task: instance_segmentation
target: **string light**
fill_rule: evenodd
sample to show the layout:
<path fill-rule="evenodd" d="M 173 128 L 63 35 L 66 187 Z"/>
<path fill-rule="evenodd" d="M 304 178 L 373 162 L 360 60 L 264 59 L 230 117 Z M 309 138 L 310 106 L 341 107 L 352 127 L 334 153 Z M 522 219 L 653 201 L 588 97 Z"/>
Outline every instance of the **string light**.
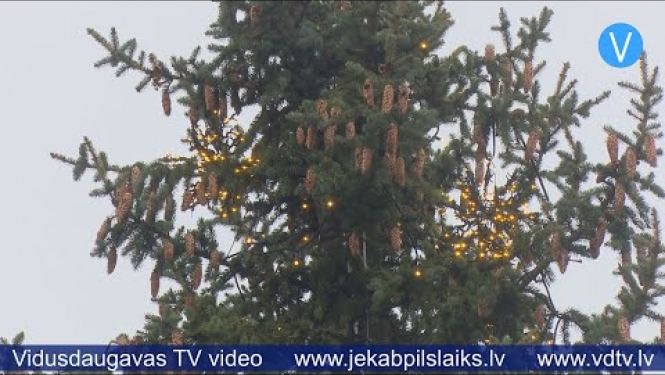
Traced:
<path fill-rule="evenodd" d="M 332 199 L 330 199 L 326 202 L 326 206 L 328 209 L 332 209 L 334 205 L 334 203 Z"/>
<path fill-rule="evenodd" d="M 429 47 L 427 42 L 425 41 L 421 41 L 419 47 L 423 50 L 427 50 L 428 48 Z"/>
<path fill-rule="evenodd" d="M 295 259 L 293 263 L 293 264 L 295 267 L 299 267 L 300 265 L 300 261 L 297 259 Z"/>
<path fill-rule="evenodd" d="M 421 269 L 417 268 L 414 273 L 414 274 L 416 278 L 420 278 L 422 275 Z"/>

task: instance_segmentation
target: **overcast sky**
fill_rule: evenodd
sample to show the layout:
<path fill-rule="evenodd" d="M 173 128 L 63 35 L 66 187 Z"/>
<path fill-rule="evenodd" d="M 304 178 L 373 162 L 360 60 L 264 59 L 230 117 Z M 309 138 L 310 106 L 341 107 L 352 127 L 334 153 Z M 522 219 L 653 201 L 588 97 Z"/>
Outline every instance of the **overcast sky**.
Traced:
<path fill-rule="evenodd" d="M 90 177 L 76 183 L 71 180 L 71 169 L 50 159 L 49 152 L 56 151 L 74 155 L 83 136 L 88 136 L 117 163 L 151 160 L 181 148 L 178 141 L 184 133 L 182 110 L 177 107 L 170 119 L 162 116 L 159 95 L 150 90 L 138 95 L 133 89 L 138 77 L 115 78 L 112 70 L 96 70 L 91 65 L 105 53 L 85 32 L 91 26 L 106 35 L 111 26 L 116 27 L 122 40 L 136 36 L 139 46 L 160 56 L 188 55 L 194 46 L 208 44 L 204 33 L 217 14 L 217 5 L 210 2 L 0 2 L 0 88 L 1 117 L 0 154 L 4 183 L 0 184 L 0 230 L 4 245 L 0 253 L 0 336 L 11 337 L 19 331 L 26 331 L 28 344 L 104 344 L 121 332 L 131 333 L 143 327 L 145 312 L 157 312 L 149 294 L 150 263 L 136 273 L 122 257 L 113 276 L 106 275 L 106 261 L 89 257 L 100 222 L 113 210 L 108 201 L 87 197 L 93 185 Z M 611 124 L 623 130 L 632 126 L 625 115 L 627 96 L 615 88 L 618 80 L 638 81 L 639 68 L 616 69 L 606 66 L 597 52 L 597 39 L 606 26 L 616 22 L 629 22 L 641 32 L 651 63 L 663 65 L 662 46 L 656 43 L 662 36 L 661 14 L 665 14 L 665 3 L 611 2 L 588 3 L 558 2 L 503 2 L 514 25 L 518 25 L 520 17 L 537 15 L 543 6 L 550 6 L 555 12 L 550 31 L 553 42 L 541 49 L 535 58 L 549 61 L 543 76 L 544 92 L 549 93 L 563 61 L 571 61 L 573 76 L 580 79 L 579 90 L 583 97 L 595 96 L 607 88 L 614 90 L 611 101 L 599 107 L 580 132 L 594 161 L 606 160 L 604 141 L 600 136 L 602 124 Z M 621 283 L 611 274 L 619 258 L 607 248 L 599 260 L 583 264 L 571 263 L 568 272 L 558 280 L 553 293 L 558 307 L 575 306 L 587 312 L 596 312 L 613 300 Z M 462 44 L 481 50 L 488 41 L 500 46 L 500 38 L 489 28 L 497 22 L 499 4 L 494 2 L 446 2 L 457 24 L 448 32 L 444 53 Z M 658 333 L 654 324 L 643 323 L 633 328 L 636 339 L 651 339 Z"/>

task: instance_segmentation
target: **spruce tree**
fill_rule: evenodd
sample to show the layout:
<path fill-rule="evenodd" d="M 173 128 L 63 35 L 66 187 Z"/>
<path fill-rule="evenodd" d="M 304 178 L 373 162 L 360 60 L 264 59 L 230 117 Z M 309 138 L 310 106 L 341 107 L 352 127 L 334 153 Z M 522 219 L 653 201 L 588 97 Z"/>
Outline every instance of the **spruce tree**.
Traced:
<path fill-rule="evenodd" d="M 161 58 L 139 49 L 134 38 L 122 42 L 114 28 L 107 37 L 92 29 L 87 30 L 108 54 L 94 66 L 115 68 L 118 76 L 132 71 L 142 76 L 136 91 L 151 87 L 158 91 L 166 115 L 181 115 L 191 154 L 117 166 L 86 137 L 76 158 L 53 153 L 53 157 L 72 166 L 75 181 L 91 170 L 98 186 L 90 195 L 110 199 L 115 211 L 102 220 L 92 255 L 107 260 L 109 274 L 127 258 L 135 268 L 155 265 L 149 281 L 160 314 L 148 315 L 145 328 L 131 338 L 124 334 L 117 339 L 125 343 L 309 344 L 370 343 L 552 343 L 569 342 L 571 327 L 580 329 L 585 343 L 631 343 L 630 325 L 640 319 L 662 320 L 654 303 L 665 291 L 659 283 L 663 262 L 658 215 L 653 203 L 665 193 L 655 182 L 654 169 L 661 151 L 656 144 L 662 135 L 655 108 L 662 98 L 657 69 L 650 68 L 642 55 L 639 82 L 618 84 L 635 95 L 627 111 L 635 120 L 633 133 L 622 133 L 609 124 L 599 136 L 607 138 L 608 162 L 592 164 L 577 133 L 589 125 L 590 111 L 610 97 L 609 90 L 589 99 L 580 98 L 568 62 L 558 70 L 537 59 L 537 51 L 551 39 L 546 29 L 554 13 L 549 8 L 513 27 L 503 9 L 493 30 L 502 36 L 503 46 L 488 45 L 483 52 L 461 47 L 444 55 L 439 51 L 454 20 L 440 1 L 361 2 L 357 1 L 221 1 L 218 18 L 209 28 L 211 59 L 200 59 L 200 46 L 188 57 Z M 573 262 L 592 262 L 602 252 L 615 252 L 622 261 L 615 271 L 625 282 L 616 304 L 590 316 L 576 309 L 560 310 L 550 296 L 549 286 Z M 543 93 L 539 79 L 548 74 L 559 74 L 552 93 Z M 198 219 L 196 227 L 182 227 L 177 218 L 191 210 Z M 238 114 L 255 109 L 252 123 L 239 124 Z M 167 278 L 180 287 L 163 291 L 159 283 Z M 223 240 L 218 228 L 232 231 L 233 244 Z"/>

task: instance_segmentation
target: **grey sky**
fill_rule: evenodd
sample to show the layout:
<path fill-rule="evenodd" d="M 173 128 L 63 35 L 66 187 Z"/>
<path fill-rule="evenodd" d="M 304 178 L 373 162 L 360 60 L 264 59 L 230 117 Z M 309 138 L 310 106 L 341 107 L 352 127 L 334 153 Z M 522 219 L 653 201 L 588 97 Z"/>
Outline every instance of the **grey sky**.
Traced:
<path fill-rule="evenodd" d="M 188 54 L 194 46 L 208 44 L 204 32 L 216 16 L 217 6 L 209 2 L 0 2 L 0 48 L 3 52 L 0 73 L 2 120 L 0 152 L 6 182 L 0 185 L 3 213 L 0 217 L 4 245 L 0 257 L 0 336 L 11 336 L 24 329 L 29 344 L 104 344 L 121 332 L 131 333 L 143 326 L 143 313 L 157 311 L 149 296 L 149 263 L 136 273 L 122 257 L 113 276 L 106 275 L 105 261 L 89 257 L 98 226 L 112 208 L 107 200 L 96 200 L 86 196 L 92 186 L 90 177 L 74 184 L 70 169 L 48 158 L 52 150 L 74 155 L 83 136 L 89 136 L 100 150 L 108 151 L 112 162 L 123 163 L 157 158 L 170 151 L 182 149 L 178 141 L 183 133 L 182 109 L 176 107 L 170 119 L 162 115 L 158 95 L 150 90 L 138 95 L 133 89 L 138 77 L 115 78 L 112 70 L 96 70 L 91 65 L 105 53 L 85 32 L 90 26 L 105 34 L 114 25 L 122 39 L 137 37 L 140 47 L 163 57 Z M 608 87 L 615 90 L 612 99 L 597 109 L 581 131 L 593 160 L 606 160 L 604 140 L 599 137 L 602 125 L 610 123 L 623 130 L 632 125 L 624 114 L 628 102 L 626 94 L 615 89 L 619 80 L 638 80 L 638 65 L 623 70 L 607 67 L 600 59 L 596 48 L 598 36 L 607 25 L 617 22 L 629 22 L 641 31 L 652 64 L 664 64 L 658 43 L 663 27 L 658 17 L 665 13 L 665 3 L 611 2 L 598 3 L 560 2 L 509 2 L 504 4 L 514 25 L 519 25 L 519 17 L 536 15 L 545 4 L 556 12 L 550 30 L 553 42 L 542 47 L 536 58 L 549 61 L 543 77 L 544 93 L 549 93 L 563 61 L 572 62 L 571 76 L 580 79 L 579 91 L 584 97 L 596 95 Z M 570 265 L 569 270 L 553 288 L 558 307 L 575 306 L 585 311 L 597 311 L 613 299 L 620 285 L 612 273 L 618 257 L 607 248 L 599 260 Z M 493 2 L 448 2 L 456 24 L 447 36 L 445 51 L 464 43 L 480 50 L 489 41 L 501 46 L 499 37 L 488 29 L 496 23 L 499 6 Z M 658 333 L 653 324 L 640 324 L 632 330 L 637 339 L 649 339 Z"/>

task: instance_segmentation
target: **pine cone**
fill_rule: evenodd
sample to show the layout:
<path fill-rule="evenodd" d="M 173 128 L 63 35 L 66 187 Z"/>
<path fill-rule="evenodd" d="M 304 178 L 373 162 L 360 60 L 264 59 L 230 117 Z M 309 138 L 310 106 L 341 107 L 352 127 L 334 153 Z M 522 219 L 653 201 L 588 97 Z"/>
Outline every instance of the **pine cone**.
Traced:
<path fill-rule="evenodd" d="M 352 255 L 360 255 L 361 251 L 361 246 L 359 236 L 354 232 L 353 231 L 349 237 L 348 244 L 350 251 Z"/>
<path fill-rule="evenodd" d="M 626 151 L 625 156 L 625 166 L 628 177 L 632 179 L 636 176 L 637 166 L 637 156 L 635 152 L 632 148 L 628 148 Z"/>
<path fill-rule="evenodd" d="M 217 202 L 217 201 L 219 197 L 219 189 L 218 184 L 217 177 L 215 173 L 211 173 L 208 177 L 208 185 L 207 189 L 211 199 L 213 202 Z"/>
<path fill-rule="evenodd" d="M 204 180 L 202 180 L 197 183 L 196 188 L 197 203 L 203 205 L 207 204 L 208 198 L 207 200 L 206 190 L 206 186 L 203 181 Z"/>
<path fill-rule="evenodd" d="M 216 111 L 218 108 L 219 103 L 216 97 L 215 89 L 211 86 L 207 85 L 205 85 L 204 90 L 204 97 L 206 108 L 210 111 Z"/>
<path fill-rule="evenodd" d="M 220 120 L 224 125 L 224 122 L 228 116 L 228 101 L 225 93 L 221 94 L 220 93 L 220 98 L 218 106 L 219 112 L 219 116 Z"/>
<path fill-rule="evenodd" d="M 495 57 L 495 46 L 492 44 L 487 44 L 485 48 L 484 60 L 485 64 L 485 65 L 489 65 L 494 61 Z"/>
<path fill-rule="evenodd" d="M 210 255 L 210 267 L 216 271 L 218 271 L 220 266 L 221 260 L 221 253 L 216 249 L 212 249 Z"/>
<path fill-rule="evenodd" d="M 644 148 L 647 162 L 650 166 L 655 168 L 657 165 L 657 149 L 655 143 L 655 138 L 650 134 L 646 136 L 645 141 Z"/>
<path fill-rule="evenodd" d="M 305 145 L 308 150 L 312 150 L 315 148 L 316 144 L 316 134 L 317 130 L 315 126 L 311 125 L 308 127 L 306 140 Z"/>
<path fill-rule="evenodd" d="M 388 128 L 386 136 L 386 152 L 390 154 L 397 154 L 398 141 L 399 133 L 397 125 L 393 123 L 391 123 Z"/>
<path fill-rule="evenodd" d="M 599 255 L 600 248 L 603 244 L 605 240 L 606 230 L 606 226 L 607 224 L 605 219 L 601 217 L 598 221 L 595 234 L 593 241 L 593 245 L 592 254 L 593 259 L 597 259 Z"/>
<path fill-rule="evenodd" d="M 370 79 L 368 78 L 365 82 L 363 86 L 363 96 L 365 100 L 365 104 L 370 108 L 374 108 L 374 88 L 372 83 Z"/>
<path fill-rule="evenodd" d="M 123 223 L 126 219 L 132 207 L 133 199 L 131 192 L 125 192 L 121 197 L 120 201 L 116 209 L 116 218 L 118 223 Z"/>
<path fill-rule="evenodd" d="M 107 254 L 107 274 L 112 274 L 114 271 L 117 264 L 118 254 L 117 255 L 117 250 L 115 246 L 111 246 Z"/>
<path fill-rule="evenodd" d="M 357 172 L 360 172 L 362 168 L 362 149 L 360 146 L 356 146 L 355 153 L 354 151 L 355 161 L 355 168 Z"/>
<path fill-rule="evenodd" d="M 319 116 L 320 117 L 324 120 L 328 120 L 327 103 L 325 100 L 319 99 L 321 100 L 317 100 L 316 105 L 316 111 Z"/>
<path fill-rule="evenodd" d="M 159 316 L 163 319 L 165 319 L 168 315 L 168 311 L 169 309 L 167 304 L 163 302 L 160 302 L 159 305 Z"/>
<path fill-rule="evenodd" d="M 151 190 L 149 193 L 146 205 L 145 220 L 148 224 L 152 224 L 154 220 L 155 213 L 156 207 L 157 192 L 155 190 Z"/>
<path fill-rule="evenodd" d="M 631 255 L 629 250 L 626 250 L 622 249 L 621 252 L 621 265 L 624 267 L 631 265 Z"/>
<path fill-rule="evenodd" d="M 324 133 L 324 141 L 325 149 L 329 151 L 332 147 L 334 143 L 334 139 L 336 132 L 336 125 L 333 124 L 325 128 Z"/>
<path fill-rule="evenodd" d="M 389 241 L 391 249 L 395 251 L 399 251 L 400 250 L 402 245 L 401 232 L 399 226 L 395 225 L 390 230 L 389 237 Z"/>
<path fill-rule="evenodd" d="M 199 118 L 199 112 L 197 108 L 193 106 L 191 106 L 187 114 L 191 124 L 195 125 L 198 122 Z"/>
<path fill-rule="evenodd" d="M 196 249 L 196 240 L 193 232 L 189 231 L 185 236 L 185 245 L 186 253 L 189 257 L 193 257 L 195 253 Z"/>
<path fill-rule="evenodd" d="M 350 121 L 346 124 L 345 135 L 347 139 L 350 139 L 355 137 L 355 125 L 353 121 Z"/>
<path fill-rule="evenodd" d="M 647 251 L 645 247 L 643 246 L 638 246 L 637 249 L 636 254 L 638 262 L 645 262 L 647 259 Z"/>
<path fill-rule="evenodd" d="M 101 243 L 107 236 L 111 228 L 111 220 L 110 218 L 106 218 L 103 222 L 98 230 L 96 237 L 96 243 Z"/>
<path fill-rule="evenodd" d="M 536 309 L 535 311 L 534 318 L 538 328 L 542 329 L 545 328 L 547 311 L 545 306 L 543 305 L 539 305 Z"/>
<path fill-rule="evenodd" d="M 384 157 L 385 164 L 391 181 L 395 181 L 396 169 L 396 158 L 394 154 L 386 153 Z"/>
<path fill-rule="evenodd" d="M 617 135 L 614 133 L 610 133 L 607 138 L 606 143 L 609 156 L 612 164 L 616 164 L 618 161 L 618 148 L 619 144 Z"/>
<path fill-rule="evenodd" d="M 398 89 L 398 109 L 400 114 L 404 115 L 408 111 L 409 105 L 410 94 L 410 90 L 407 86 L 403 85 L 400 85 Z"/>
<path fill-rule="evenodd" d="M 381 109 L 384 114 L 389 114 L 392 110 L 394 102 L 394 90 L 392 86 L 393 85 L 386 85 L 384 88 L 383 92 L 382 101 L 382 105 Z"/>
<path fill-rule="evenodd" d="M 171 335 L 171 343 L 174 345 L 178 346 L 182 346 L 184 343 L 184 337 L 182 332 L 180 329 L 176 328 L 177 329 L 174 329 Z"/>
<path fill-rule="evenodd" d="M 195 301 L 196 297 L 195 293 L 191 292 L 187 292 L 187 293 L 185 296 L 185 305 L 186 309 L 190 310 L 194 310 L 195 306 Z"/>
<path fill-rule="evenodd" d="M 558 260 L 560 257 L 562 251 L 560 239 L 560 236 L 558 232 L 554 232 L 550 237 L 549 244 L 552 257 L 554 260 Z"/>
<path fill-rule="evenodd" d="M 403 158 L 402 157 L 398 157 L 395 164 L 395 181 L 399 186 L 404 187 L 406 183 L 406 175 L 405 162 Z"/>
<path fill-rule="evenodd" d="M 183 193 L 183 197 L 181 207 L 181 211 L 185 211 L 191 208 L 194 202 L 194 194 L 191 190 L 187 190 Z"/>
<path fill-rule="evenodd" d="M 164 217 L 166 220 L 170 220 L 173 216 L 175 212 L 175 201 L 172 195 L 169 194 L 166 199 L 165 202 L 164 213 Z"/>
<path fill-rule="evenodd" d="M 534 70 L 533 63 L 531 59 L 528 59 L 525 63 L 525 65 L 523 75 L 524 80 L 523 83 L 523 88 L 525 92 L 529 92 L 532 86 L 533 82 L 534 74 Z"/>
<path fill-rule="evenodd" d="M 622 341 L 626 342 L 631 340 L 630 328 L 630 324 L 625 316 L 620 316 L 618 322 L 618 329 L 620 337 Z"/>
<path fill-rule="evenodd" d="M 150 281 L 150 285 L 151 295 L 153 299 L 157 297 L 159 293 L 160 283 L 160 277 L 158 272 L 157 269 L 154 269 L 151 274 Z"/>
<path fill-rule="evenodd" d="M 490 93 L 492 97 L 494 97 L 498 94 L 500 85 L 499 83 L 499 79 L 496 75 L 492 75 L 490 78 Z"/>
<path fill-rule="evenodd" d="M 475 171 L 475 182 L 477 186 L 481 186 L 484 182 L 485 172 L 484 159 L 480 158 L 477 157 Z"/>
<path fill-rule="evenodd" d="M 311 167 L 307 169 L 305 180 L 305 187 L 308 194 L 311 194 L 315 187 L 316 179 L 315 173 L 314 169 Z"/>
<path fill-rule="evenodd" d="M 626 195 L 624 186 L 621 182 L 617 182 L 615 189 L 614 202 L 614 209 L 617 214 L 618 214 L 623 210 L 625 203 L 625 199 Z"/>
<path fill-rule="evenodd" d="M 174 245 L 173 244 L 170 240 L 166 239 L 164 241 L 163 239 L 163 244 L 164 258 L 167 263 L 172 263 L 174 259 L 175 253 Z"/>
<path fill-rule="evenodd" d="M 260 6 L 256 5 L 252 5 L 250 9 L 250 22 L 252 25 L 256 25 L 259 23 L 261 14 L 261 10 Z"/>
<path fill-rule="evenodd" d="M 191 279 L 192 284 L 192 290 L 196 290 L 200 287 L 202 280 L 203 275 L 202 264 L 200 260 L 199 259 L 194 267 Z"/>
<path fill-rule="evenodd" d="M 296 131 L 296 138 L 297 144 L 302 146 L 305 142 L 306 138 L 305 132 L 302 126 L 299 126 Z"/>
<path fill-rule="evenodd" d="M 423 148 L 419 149 L 419 150 L 415 160 L 414 167 L 414 174 L 420 179 L 422 179 L 423 172 L 424 170 L 424 166 L 426 159 L 426 154 L 425 150 Z"/>
<path fill-rule="evenodd" d="M 172 111 L 172 106 L 171 99 L 170 95 L 168 91 L 163 91 L 162 96 L 162 105 L 163 111 L 166 116 L 170 116 L 170 115 Z"/>
<path fill-rule="evenodd" d="M 513 72 L 513 64 L 511 60 L 507 57 L 503 59 L 502 64 L 502 76 L 503 80 L 506 85 L 510 85 L 512 84 Z"/>
<path fill-rule="evenodd" d="M 371 170 L 372 160 L 372 151 L 369 147 L 364 147 L 362 151 L 360 170 L 360 171 L 362 175 L 366 175 Z"/>
<path fill-rule="evenodd" d="M 528 160 L 532 160 L 539 140 L 540 136 L 539 132 L 536 130 L 532 130 L 529 135 L 526 145 L 525 154 L 525 160 L 530 161 Z"/>
<path fill-rule="evenodd" d="M 558 266 L 561 273 L 561 274 L 565 274 L 569 261 L 569 252 L 567 249 L 563 248 L 562 247 L 559 259 L 557 261 Z"/>
<path fill-rule="evenodd" d="M 599 257 L 600 253 L 600 249 L 601 245 L 600 245 L 595 237 L 595 236 L 590 239 L 589 244 L 589 251 L 592 259 L 596 259 Z"/>

